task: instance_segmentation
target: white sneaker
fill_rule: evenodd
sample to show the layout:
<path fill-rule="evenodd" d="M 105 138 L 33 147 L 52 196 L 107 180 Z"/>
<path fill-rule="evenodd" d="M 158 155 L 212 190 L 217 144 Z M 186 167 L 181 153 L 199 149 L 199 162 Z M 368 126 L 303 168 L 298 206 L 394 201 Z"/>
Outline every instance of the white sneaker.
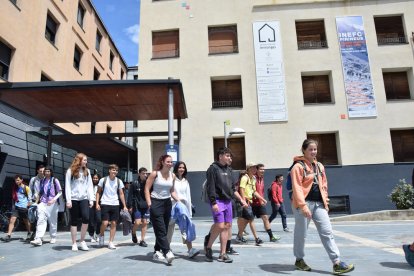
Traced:
<path fill-rule="evenodd" d="M 39 238 L 35 238 L 34 240 L 30 242 L 32 245 L 37 246 L 41 246 L 42 244 L 42 240 Z"/>
<path fill-rule="evenodd" d="M 191 248 L 188 252 L 188 256 L 189 258 L 193 258 L 197 256 L 200 252 L 200 251 L 194 248 Z"/>
<path fill-rule="evenodd" d="M 159 251 L 155 251 L 157 252 L 154 252 L 153 256 L 153 260 L 165 260 L 165 258 L 161 252 Z"/>
<path fill-rule="evenodd" d="M 89 249 L 85 241 L 82 241 L 80 244 L 80 249 L 84 251 L 89 251 Z"/>
<path fill-rule="evenodd" d="M 51 238 L 50 243 L 51 244 L 55 244 L 56 242 L 56 238 Z"/>
<path fill-rule="evenodd" d="M 75 242 L 72 246 L 72 251 L 78 251 L 78 247 L 76 243 Z"/>
<path fill-rule="evenodd" d="M 165 259 L 166 257 L 168 264 L 171 264 L 175 257 L 171 250 L 169 252 L 168 250 L 168 254 L 167 252 Z"/>
<path fill-rule="evenodd" d="M 99 235 L 98 240 L 100 248 L 101 247 L 105 246 L 104 245 L 104 236 Z"/>
<path fill-rule="evenodd" d="M 114 242 L 109 242 L 108 245 L 108 249 L 115 250 L 116 248 L 114 244 L 112 243 Z"/>
<path fill-rule="evenodd" d="M 94 236 L 89 236 L 91 244 L 92 243 L 96 243 L 97 242 Z"/>

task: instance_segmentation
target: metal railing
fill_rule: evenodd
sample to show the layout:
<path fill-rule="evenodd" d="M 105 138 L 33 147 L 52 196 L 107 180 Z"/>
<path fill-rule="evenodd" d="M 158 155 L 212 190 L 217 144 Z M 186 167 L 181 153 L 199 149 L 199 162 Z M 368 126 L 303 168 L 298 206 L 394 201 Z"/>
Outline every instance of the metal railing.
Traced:
<path fill-rule="evenodd" d="M 243 107 L 243 103 L 242 99 L 213 99 L 212 103 L 212 107 L 214 108 L 218 108 L 235 107 Z"/>
<path fill-rule="evenodd" d="M 405 44 L 407 43 L 407 39 L 405 37 L 395 36 L 389 36 L 377 34 L 377 39 L 378 45 L 382 45 L 399 44 Z"/>
<path fill-rule="evenodd" d="M 298 44 L 298 48 L 301 49 L 312 49 L 327 48 L 327 46 L 328 48 L 327 41 L 318 41 L 310 40 L 308 41 L 299 41 Z"/>

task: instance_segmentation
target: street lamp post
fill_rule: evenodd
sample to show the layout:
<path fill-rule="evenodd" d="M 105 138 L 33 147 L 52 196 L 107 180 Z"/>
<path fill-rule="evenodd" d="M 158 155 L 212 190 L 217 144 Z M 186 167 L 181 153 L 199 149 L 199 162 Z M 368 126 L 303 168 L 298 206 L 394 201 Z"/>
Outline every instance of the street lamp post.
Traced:
<path fill-rule="evenodd" d="M 227 129 L 227 125 L 230 125 L 230 120 L 226 120 L 225 122 L 224 120 L 224 145 L 227 149 L 228 145 L 227 140 L 230 136 L 240 134 L 244 134 L 245 132 L 245 130 L 241 128 L 236 128 L 232 129 L 228 134 Z"/>

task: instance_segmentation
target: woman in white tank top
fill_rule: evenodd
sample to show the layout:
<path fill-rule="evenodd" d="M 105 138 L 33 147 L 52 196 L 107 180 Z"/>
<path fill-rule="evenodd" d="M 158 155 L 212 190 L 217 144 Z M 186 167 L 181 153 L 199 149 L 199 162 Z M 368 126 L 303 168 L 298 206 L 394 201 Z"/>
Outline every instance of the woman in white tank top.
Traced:
<path fill-rule="evenodd" d="M 174 200 L 179 201 L 174 188 L 175 175 L 170 171 L 173 165 L 171 156 L 167 155 L 164 155 L 159 158 L 157 165 L 157 169 L 150 174 L 146 182 L 145 189 L 145 196 L 147 204 L 150 209 L 150 218 L 156 238 L 156 242 L 154 248 L 153 260 L 162 260 L 166 259 L 169 265 L 173 261 L 174 256 L 170 249 L 167 234 L 168 226 L 171 215 L 172 204 L 171 201 L 171 196 Z"/>

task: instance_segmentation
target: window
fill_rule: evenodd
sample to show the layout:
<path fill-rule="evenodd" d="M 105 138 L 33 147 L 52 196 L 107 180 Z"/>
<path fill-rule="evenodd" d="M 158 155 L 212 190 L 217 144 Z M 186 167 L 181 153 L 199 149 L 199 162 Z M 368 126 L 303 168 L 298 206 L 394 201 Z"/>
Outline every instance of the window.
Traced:
<path fill-rule="evenodd" d="M 40 81 L 42 82 L 51 81 L 51 79 L 43 73 L 42 72 Z"/>
<path fill-rule="evenodd" d="M 113 67 L 114 55 L 112 52 L 113 51 L 110 51 L 109 64 L 109 68 L 112 72 L 113 71 Z"/>
<path fill-rule="evenodd" d="M 91 134 L 95 134 L 96 132 L 96 122 L 91 122 Z"/>
<path fill-rule="evenodd" d="M 160 140 L 156 141 L 152 141 L 152 156 L 151 154 L 153 166 L 151 167 L 155 168 L 157 167 L 157 163 L 161 155 L 162 155 L 166 154 L 165 147 L 168 143 L 169 144 L 168 140 Z M 174 144 L 178 144 L 178 140 L 176 139 L 174 139 Z M 136 147 L 136 144 L 135 145 Z"/>
<path fill-rule="evenodd" d="M 100 72 L 95 68 L 94 67 L 93 80 L 99 80 L 100 76 Z"/>
<path fill-rule="evenodd" d="M 107 134 L 111 133 L 112 128 L 108 123 L 106 126 L 106 132 Z"/>
<path fill-rule="evenodd" d="M 96 37 L 96 43 L 95 47 L 98 52 L 100 52 L 102 37 L 101 32 L 100 34 L 99 30 L 97 30 Z"/>
<path fill-rule="evenodd" d="M 317 21 L 305 21 L 295 22 L 298 47 L 299 50 L 306 49 L 315 49 L 326 48 L 328 47 L 327 42 L 325 31 L 324 20 L 319 20 Z"/>
<path fill-rule="evenodd" d="M 78 5 L 77 20 L 78 24 L 83 28 L 85 12 L 85 8 L 79 3 Z"/>
<path fill-rule="evenodd" d="M 391 135 L 392 145 L 394 158 L 394 162 L 414 162 L 414 129 L 407 130 L 390 130 Z"/>
<path fill-rule="evenodd" d="M 403 44 L 407 43 L 404 30 L 402 18 L 401 16 L 387 16 L 385 17 L 374 17 L 374 20 L 377 38 L 378 45 L 384 45 Z"/>
<path fill-rule="evenodd" d="M 410 99 L 410 93 L 409 84 L 407 76 L 407 72 L 383 72 L 383 76 L 386 96 L 387 100 Z"/>
<path fill-rule="evenodd" d="M 317 159 L 320 162 L 325 165 L 338 165 L 338 156 L 337 151 L 336 134 L 334 133 L 328 133 L 324 134 L 307 134 L 307 139 L 312 139 L 318 142 L 318 146 Z"/>
<path fill-rule="evenodd" d="M 134 80 L 138 80 L 138 75 L 136 74 L 134 74 L 133 77 Z"/>
<path fill-rule="evenodd" d="M 8 80 L 9 66 L 10 68 L 12 50 L 6 45 L 2 42 L 0 40 L 0 78 L 5 79 L 3 80 Z"/>
<path fill-rule="evenodd" d="M 230 148 L 233 154 L 232 163 L 231 167 L 236 170 L 244 170 L 246 167 L 245 145 L 245 141 L 244 137 L 233 137 L 235 138 L 231 138 L 227 139 L 227 144 L 228 148 Z M 213 144 L 214 152 L 214 159 L 216 159 L 216 153 L 219 148 L 224 147 L 224 138 L 214 138 Z"/>
<path fill-rule="evenodd" d="M 79 72 L 80 70 L 80 66 L 81 62 L 82 52 L 77 48 L 79 47 L 75 46 L 74 55 L 74 60 L 73 64 L 74 68 L 78 70 Z"/>
<path fill-rule="evenodd" d="M 57 31 L 58 25 L 54 19 L 48 14 L 47 17 L 46 25 L 45 34 L 46 39 L 50 41 L 53 44 L 55 44 L 56 35 Z"/>
<path fill-rule="evenodd" d="M 152 59 L 164 58 L 175 57 L 179 57 L 179 30 L 169 31 L 152 32 Z"/>
<path fill-rule="evenodd" d="M 243 107 L 242 94 L 241 79 L 229 79 L 225 80 L 211 80 L 212 92 L 212 108 L 240 107 Z"/>
<path fill-rule="evenodd" d="M 237 26 L 233 25 L 234 26 L 208 27 L 209 50 L 209 54 L 235 53 L 239 53 L 238 52 Z"/>
<path fill-rule="evenodd" d="M 332 103 L 330 88 L 329 75 L 318 75 L 316 76 L 302 76 L 302 85 L 304 101 L 305 104 L 324 103 Z"/>
<path fill-rule="evenodd" d="M 125 73 L 123 72 L 125 71 L 121 70 L 120 77 L 121 80 L 125 79 L 124 78 Z"/>

